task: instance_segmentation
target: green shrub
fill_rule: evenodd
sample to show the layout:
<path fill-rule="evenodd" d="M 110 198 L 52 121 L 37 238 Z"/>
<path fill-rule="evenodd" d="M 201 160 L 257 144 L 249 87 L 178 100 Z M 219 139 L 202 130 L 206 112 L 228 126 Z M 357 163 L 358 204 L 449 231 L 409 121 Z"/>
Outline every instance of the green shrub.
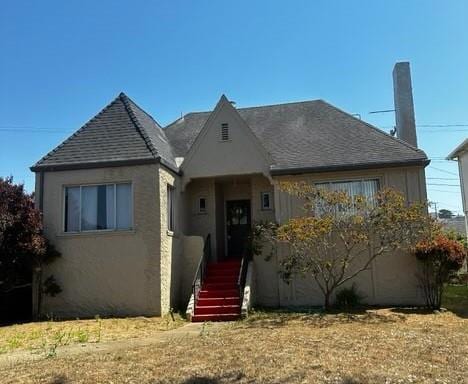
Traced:
<path fill-rule="evenodd" d="M 360 306 L 364 297 L 359 293 L 354 283 L 350 286 L 352 287 L 347 287 L 342 289 L 337 292 L 335 302 L 335 306 L 342 309 L 352 309 Z"/>

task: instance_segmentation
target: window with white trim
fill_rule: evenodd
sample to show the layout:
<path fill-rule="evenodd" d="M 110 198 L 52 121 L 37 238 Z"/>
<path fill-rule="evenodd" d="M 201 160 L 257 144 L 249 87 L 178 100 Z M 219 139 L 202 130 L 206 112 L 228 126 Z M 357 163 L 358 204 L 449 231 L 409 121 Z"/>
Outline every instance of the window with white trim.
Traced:
<path fill-rule="evenodd" d="M 377 192 L 379 188 L 379 183 L 378 179 L 362 179 L 358 180 L 340 181 L 324 182 L 316 183 L 316 187 L 325 187 L 331 190 L 336 191 L 345 191 L 350 197 L 359 196 L 363 196 L 367 198 L 373 198 Z"/>
<path fill-rule="evenodd" d="M 198 201 L 198 213 L 202 214 L 206 213 L 207 209 L 206 205 L 207 201 L 208 200 L 204 197 L 200 197 Z"/>
<path fill-rule="evenodd" d="M 168 231 L 174 232 L 175 226 L 175 188 L 172 186 L 168 184 L 167 187 L 167 227 Z"/>
<path fill-rule="evenodd" d="M 111 230 L 127 230 L 133 227 L 132 187 L 130 183 L 116 183 L 114 184 L 86 185 L 65 187 L 64 193 L 65 197 L 64 205 L 64 232 L 77 232 Z"/>
<path fill-rule="evenodd" d="M 222 123 L 221 126 L 221 141 L 228 141 L 229 139 L 229 127 L 228 123 Z"/>
<path fill-rule="evenodd" d="M 325 188 L 329 189 L 333 191 L 343 191 L 347 193 L 347 195 L 353 198 L 357 196 L 362 196 L 372 203 L 373 203 L 374 198 L 379 189 L 379 179 L 361 179 L 359 180 L 353 180 L 339 181 L 325 182 L 315 183 L 316 187 L 321 188 Z M 338 212 L 343 212 L 343 207 L 338 207 Z"/>
<path fill-rule="evenodd" d="M 261 204 L 262 210 L 268 210 L 272 209 L 272 199 L 271 192 L 262 192 L 261 195 Z"/>

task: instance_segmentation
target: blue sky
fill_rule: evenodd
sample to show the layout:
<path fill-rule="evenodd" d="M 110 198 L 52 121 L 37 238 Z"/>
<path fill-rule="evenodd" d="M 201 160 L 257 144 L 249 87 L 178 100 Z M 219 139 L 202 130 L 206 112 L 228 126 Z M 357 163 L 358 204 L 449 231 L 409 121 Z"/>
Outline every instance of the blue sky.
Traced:
<path fill-rule="evenodd" d="M 29 191 L 33 189 L 33 174 L 28 170 L 31 165 L 94 115 L 122 90 L 164 125 L 186 112 L 211 109 L 223 92 L 240 107 L 321 98 L 351 113 L 360 113 L 363 119 L 387 131 L 394 125 L 394 114 L 369 115 L 370 111 L 393 108 L 392 69 L 396 61 L 407 60 L 411 62 L 417 124 L 468 124 L 468 2 L 461 1 L 157 1 L 2 1 L 0 23 L 0 175 L 13 175 L 17 181 L 24 181 Z M 431 128 L 418 126 L 419 145 L 435 160 L 427 169 L 428 183 L 428 190 L 430 200 L 439 202 L 439 207 L 461 211 L 457 165 L 441 159 L 468 135 L 468 127 Z"/>

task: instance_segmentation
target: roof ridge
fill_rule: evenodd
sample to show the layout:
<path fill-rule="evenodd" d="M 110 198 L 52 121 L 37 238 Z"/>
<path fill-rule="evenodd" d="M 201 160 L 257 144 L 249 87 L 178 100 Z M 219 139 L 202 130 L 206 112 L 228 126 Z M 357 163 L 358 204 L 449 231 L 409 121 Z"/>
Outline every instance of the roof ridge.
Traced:
<path fill-rule="evenodd" d="M 262 108 L 266 108 L 280 106 L 298 104 L 303 104 L 307 103 L 323 101 L 322 99 L 311 99 L 313 100 L 308 100 L 292 102 L 279 103 L 275 104 L 257 105 L 259 106 L 244 107 L 238 108 L 234 107 L 235 109 L 239 111 L 244 110 Z M 210 114 L 215 110 L 213 109 L 214 110 L 203 111 L 199 111 L 189 112 L 178 118 L 167 125 L 163 128 L 165 129 L 175 124 L 179 121 L 190 115 L 199 114 Z"/>
<path fill-rule="evenodd" d="M 312 103 L 313 102 L 324 101 L 321 99 L 313 99 L 311 100 L 307 100 L 288 102 L 262 105 L 247 107 L 236 108 L 236 109 L 241 110 L 251 109 L 262 108 L 272 107 L 289 105 L 298 104 Z"/>
<path fill-rule="evenodd" d="M 125 93 L 121 92 L 119 95 L 120 100 L 122 101 L 127 112 L 131 120 L 141 135 L 151 153 L 155 157 L 160 157 L 160 156 L 157 150 L 154 146 L 145 129 L 138 119 L 130 104 L 131 103 L 137 106 Z"/>
<path fill-rule="evenodd" d="M 95 120 L 98 118 L 114 104 L 120 99 L 121 95 L 125 95 L 122 91 L 116 98 L 109 103 L 95 115 L 90 119 L 76 131 L 64 140 L 57 146 L 36 162 L 35 166 L 39 165 L 46 160 L 60 149 L 72 139 L 82 132 L 85 129 Z"/>
<path fill-rule="evenodd" d="M 368 127 L 379 133 L 400 143 L 415 151 L 420 153 L 426 156 L 427 159 L 427 157 L 426 153 L 422 150 L 416 147 L 397 137 L 391 135 L 374 126 L 373 125 L 350 114 L 333 105 L 322 99 L 320 99 L 316 101 L 320 101 L 339 112 L 349 117 L 362 123 Z"/>

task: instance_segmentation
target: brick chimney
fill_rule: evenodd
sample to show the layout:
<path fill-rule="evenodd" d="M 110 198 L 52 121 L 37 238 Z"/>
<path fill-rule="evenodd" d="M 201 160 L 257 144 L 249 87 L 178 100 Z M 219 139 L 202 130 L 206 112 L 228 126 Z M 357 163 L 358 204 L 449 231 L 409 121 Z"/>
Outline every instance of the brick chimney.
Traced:
<path fill-rule="evenodd" d="M 412 89 L 410 66 L 409 62 L 399 62 L 394 65 L 393 74 L 394 98 L 394 102 L 396 121 L 396 131 L 397 137 L 414 146 L 417 147 L 417 140 Z"/>

